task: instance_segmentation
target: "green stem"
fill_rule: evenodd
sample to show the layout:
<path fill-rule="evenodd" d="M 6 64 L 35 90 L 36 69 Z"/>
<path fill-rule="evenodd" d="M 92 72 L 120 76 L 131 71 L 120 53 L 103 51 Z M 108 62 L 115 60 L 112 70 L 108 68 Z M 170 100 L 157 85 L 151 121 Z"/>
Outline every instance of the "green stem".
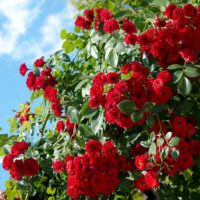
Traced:
<path fill-rule="evenodd" d="M 50 116 L 50 109 L 49 109 L 46 116 L 42 127 L 40 132 L 40 136 L 43 137 L 44 133 L 44 131 L 46 127 L 47 122 Z"/>

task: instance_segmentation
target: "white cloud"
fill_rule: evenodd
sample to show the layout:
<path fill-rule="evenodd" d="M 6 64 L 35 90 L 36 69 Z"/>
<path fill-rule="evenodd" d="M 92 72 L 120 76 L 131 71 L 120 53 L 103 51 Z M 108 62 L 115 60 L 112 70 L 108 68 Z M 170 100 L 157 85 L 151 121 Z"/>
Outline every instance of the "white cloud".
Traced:
<path fill-rule="evenodd" d="M 28 28 L 31 24 L 32 22 L 37 16 L 40 10 L 40 7 L 43 1 L 34 5 L 32 0 L 0 0 L 0 15 L 4 17 L 5 20 L 3 22 L 1 26 L 0 33 L 0 55 L 8 54 L 6 55 L 8 55 L 13 53 L 18 43 L 19 38 L 24 34 L 25 34 Z"/>
<path fill-rule="evenodd" d="M 49 55 L 57 50 L 61 49 L 62 43 L 61 39 L 60 38 L 60 30 L 64 28 L 68 29 L 68 30 L 73 26 L 74 22 L 74 18 L 75 12 L 73 8 L 71 7 L 69 3 L 66 4 L 66 5 L 60 12 L 47 15 L 43 21 L 41 27 L 36 27 L 39 31 L 38 35 L 36 36 L 30 36 L 25 39 L 27 40 L 19 41 L 19 39 L 16 43 L 16 37 L 15 40 L 15 45 L 9 45 L 13 47 L 8 52 L 12 58 L 20 60 L 26 59 L 24 61 L 29 60 L 27 61 L 32 61 L 38 57 L 45 56 Z M 22 0 L 25 1 L 27 0 Z"/>

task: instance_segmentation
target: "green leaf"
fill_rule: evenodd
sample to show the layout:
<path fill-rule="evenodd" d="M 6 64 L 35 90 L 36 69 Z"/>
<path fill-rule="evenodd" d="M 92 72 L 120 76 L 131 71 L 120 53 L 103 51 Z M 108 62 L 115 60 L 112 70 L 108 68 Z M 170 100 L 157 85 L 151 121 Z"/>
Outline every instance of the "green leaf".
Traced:
<path fill-rule="evenodd" d="M 89 138 L 96 137 L 95 134 L 92 129 L 88 126 L 84 124 L 80 124 L 79 127 L 79 129 L 81 133 L 84 137 Z"/>
<path fill-rule="evenodd" d="M 35 114 L 39 116 L 44 112 L 44 108 L 40 106 L 38 106 L 34 108 L 34 110 Z"/>
<path fill-rule="evenodd" d="M 167 141 L 171 139 L 172 135 L 172 132 L 167 132 L 167 135 L 166 133 L 165 138 Z"/>
<path fill-rule="evenodd" d="M 99 112 L 99 113 L 96 118 L 97 119 L 92 120 L 91 124 L 92 130 L 93 130 L 95 134 L 101 129 L 103 122 L 104 116 L 103 112 Z"/>
<path fill-rule="evenodd" d="M 190 66 L 186 66 L 185 71 L 184 69 L 184 73 L 187 77 L 192 78 L 199 77 L 200 75 L 199 69 L 195 67 Z"/>
<path fill-rule="evenodd" d="M 88 81 L 88 79 L 84 79 L 78 83 L 75 88 L 74 91 L 77 91 L 83 87 Z"/>
<path fill-rule="evenodd" d="M 143 118 L 143 112 L 138 110 L 137 110 L 131 115 L 131 119 L 133 122 L 137 122 Z"/>
<path fill-rule="evenodd" d="M 177 87 L 178 85 L 178 89 L 181 94 L 185 96 L 189 95 L 192 89 L 192 84 L 190 80 L 188 78 L 184 77 L 179 81 Z"/>
<path fill-rule="evenodd" d="M 40 76 L 40 71 L 37 67 L 35 70 L 34 68 L 34 73 L 36 76 Z"/>
<path fill-rule="evenodd" d="M 116 67 L 118 65 L 118 61 L 119 57 L 117 53 L 113 48 L 109 53 L 108 61 L 111 66 Z"/>
<path fill-rule="evenodd" d="M 119 108 L 120 112 L 122 112 L 124 114 L 131 115 L 135 110 L 135 105 L 132 101 L 128 100 L 124 100 L 120 102 L 117 106 Z"/>
<path fill-rule="evenodd" d="M 170 154 L 173 159 L 178 159 L 179 155 L 179 153 L 178 149 L 174 148 L 173 147 L 170 151 Z"/>
<path fill-rule="evenodd" d="M 146 148 L 149 148 L 151 144 L 150 141 L 142 141 L 141 140 L 140 145 Z"/>
<path fill-rule="evenodd" d="M 75 107 L 71 106 L 69 106 L 68 109 L 68 115 L 70 119 L 71 122 L 79 124 L 77 123 L 79 123 L 79 118 L 80 120 L 79 115 L 79 113 L 77 109 Z"/>
<path fill-rule="evenodd" d="M 151 132 L 150 136 L 150 140 L 152 143 L 155 139 L 155 133 L 153 132 Z"/>
<path fill-rule="evenodd" d="M 192 108 L 194 103 L 193 102 L 193 101 L 188 100 L 184 100 L 184 101 L 177 105 L 177 108 L 176 106 L 175 111 L 177 111 L 181 113 L 186 113 L 190 112 Z"/>
<path fill-rule="evenodd" d="M 142 57 L 142 61 L 143 65 L 148 66 L 149 65 L 149 61 L 146 53 L 144 52 Z"/>
<path fill-rule="evenodd" d="M 93 58 L 98 59 L 98 50 L 96 46 L 94 44 L 91 48 L 91 54 Z"/>
<path fill-rule="evenodd" d="M 173 64 L 167 67 L 167 69 L 171 70 L 182 69 L 184 67 L 178 64 Z"/>
<path fill-rule="evenodd" d="M 172 137 L 170 141 L 169 142 L 169 146 L 173 146 L 171 147 L 178 145 L 178 144 L 180 140 L 180 138 L 176 137 Z"/>
<path fill-rule="evenodd" d="M 166 159 L 167 155 L 168 157 L 169 152 L 169 148 L 170 147 L 166 146 L 161 150 L 161 156 L 163 160 Z"/>
<path fill-rule="evenodd" d="M 154 106 L 154 104 L 150 102 L 146 102 L 143 107 L 143 110 L 146 112 L 151 112 Z"/>
<path fill-rule="evenodd" d="M 150 145 L 148 153 L 150 155 L 155 155 L 156 153 L 156 144 L 154 142 Z"/>
<path fill-rule="evenodd" d="M 155 121 L 153 116 L 148 116 L 146 119 L 146 124 L 150 129 L 152 127 Z"/>
<path fill-rule="evenodd" d="M 128 10 L 122 10 L 118 12 L 114 14 L 114 15 L 116 19 L 128 17 L 127 16 L 131 17 L 130 16 L 131 12 Z"/>
<path fill-rule="evenodd" d="M 10 145 L 7 145 L 7 144 L 3 146 L 3 150 L 4 154 L 9 154 L 11 146 L 10 148 Z"/>
<path fill-rule="evenodd" d="M 154 1 L 150 4 L 151 6 L 160 7 L 160 6 L 163 7 L 168 7 L 166 6 L 170 3 L 169 2 L 168 0 L 152 0 Z"/>
<path fill-rule="evenodd" d="M 46 194 L 53 195 L 54 195 L 56 191 L 56 188 L 54 188 L 48 187 L 46 191 L 48 193 Z"/>
<path fill-rule="evenodd" d="M 156 142 L 157 144 L 157 146 L 162 146 L 164 142 L 164 139 L 162 138 L 158 138 Z"/>
<path fill-rule="evenodd" d="M 173 81 L 174 83 L 178 83 L 181 79 L 183 76 L 183 71 L 179 70 L 173 73 Z"/>
<path fill-rule="evenodd" d="M 66 39 L 67 38 L 67 34 L 65 29 L 63 29 L 60 31 L 60 35 L 61 39 Z"/>
<path fill-rule="evenodd" d="M 14 185 L 12 180 L 7 180 L 4 184 L 7 190 L 8 189 L 12 189 Z"/>

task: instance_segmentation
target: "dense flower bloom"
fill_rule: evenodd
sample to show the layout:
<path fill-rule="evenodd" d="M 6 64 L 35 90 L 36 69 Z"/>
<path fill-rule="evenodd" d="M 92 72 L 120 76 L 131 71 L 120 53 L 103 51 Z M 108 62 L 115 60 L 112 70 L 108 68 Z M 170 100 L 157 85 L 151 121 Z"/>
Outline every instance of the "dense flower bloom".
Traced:
<path fill-rule="evenodd" d="M 53 160 L 52 167 L 54 171 L 54 172 L 59 173 L 59 172 L 63 172 L 65 168 L 65 163 L 63 161 L 59 160 L 55 160 L 54 162 Z"/>
<path fill-rule="evenodd" d="M 137 36 L 133 34 L 127 34 L 124 39 L 125 44 L 126 44 L 129 45 L 127 44 L 135 45 L 137 40 Z"/>
<path fill-rule="evenodd" d="M 109 10 L 104 9 L 102 10 L 101 10 L 100 14 L 100 18 L 103 22 L 104 21 L 112 19 L 113 16 L 112 15 Z"/>
<path fill-rule="evenodd" d="M 134 24 L 130 21 L 129 20 L 128 18 L 125 18 L 123 23 L 122 28 L 125 32 L 129 34 L 136 33 L 137 31 L 137 30 Z"/>
<path fill-rule="evenodd" d="M 2 162 L 2 165 L 5 170 L 9 170 L 11 167 L 13 163 L 13 158 L 14 158 L 12 154 L 7 154 L 4 158 Z"/>
<path fill-rule="evenodd" d="M 79 156 L 73 157 L 68 155 L 65 160 L 66 162 L 66 170 L 68 174 L 67 186 L 67 194 L 73 198 L 79 198 L 82 194 L 92 198 L 97 197 L 97 195 L 102 194 L 107 196 L 113 192 L 119 184 L 120 182 L 118 178 L 118 175 L 121 170 L 131 169 L 129 165 L 130 163 L 125 157 L 119 156 L 112 142 L 108 141 L 103 145 L 101 151 L 101 143 L 95 140 L 91 140 L 86 143 L 86 151 L 83 156 Z M 110 181 L 110 177 L 112 177 L 112 181 Z"/>
<path fill-rule="evenodd" d="M 39 172 L 40 168 L 40 167 L 37 161 L 32 158 L 28 158 L 30 159 L 26 159 L 24 162 L 24 164 L 23 171 L 25 176 L 29 176 L 30 177 L 35 175 Z"/>
<path fill-rule="evenodd" d="M 88 141 L 85 145 L 85 150 L 88 151 L 86 152 L 90 154 L 90 153 L 94 154 L 95 153 L 100 153 L 102 146 L 102 144 L 98 141 L 95 140 L 92 140 Z"/>
<path fill-rule="evenodd" d="M 76 26 L 82 29 L 90 29 L 91 27 L 91 21 L 87 21 L 84 17 L 80 16 L 79 16 L 76 18 L 75 25 Z"/>
<path fill-rule="evenodd" d="M 182 57 L 183 57 L 185 61 L 190 63 L 194 63 L 198 57 L 198 56 L 194 50 L 186 49 L 184 50 L 183 50 L 179 52 Z"/>
<path fill-rule="evenodd" d="M 10 174 L 13 179 L 17 180 L 21 180 L 23 175 L 23 164 L 22 160 L 15 160 L 10 169 Z"/>
<path fill-rule="evenodd" d="M 24 154 L 26 150 L 27 150 L 29 146 L 27 142 L 21 141 L 23 142 L 16 142 L 11 148 L 11 154 L 15 157 L 16 157 L 21 154 Z"/>
<path fill-rule="evenodd" d="M 110 33 L 112 33 L 118 30 L 119 28 L 119 24 L 117 20 L 115 19 L 111 19 L 106 21 L 105 20 L 103 28 L 104 32 L 112 34 Z"/>
<path fill-rule="evenodd" d="M 40 68 L 44 66 L 45 64 L 45 62 L 42 56 L 41 58 L 37 59 L 34 63 L 34 64 L 36 68 Z"/>
<path fill-rule="evenodd" d="M 35 90 L 35 78 L 36 78 L 35 74 L 31 71 L 32 72 L 29 72 L 26 82 L 27 87 L 31 90 Z"/>
<path fill-rule="evenodd" d="M 65 129 L 65 125 L 63 120 L 62 120 L 58 122 L 57 121 L 56 128 L 57 129 L 59 133 L 64 131 Z"/>
<path fill-rule="evenodd" d="M 108 83 L 113 84 L 117 83 L 119 80 L 119 74 L 115 72 L 111 72 L 106 75 L 107 81 Z"/>
<path fill-rule="evenodd" d="M 25 75 L 28 69 L 25 63 L 24 63 L 20 65 L 19 71 L 22 76 L 26 76 Z"/>
<path fill-rule="evenodd" d="M 93 21 L 94 17 L 94 11 L 90 9 L 84 11 L 84 15 L 88 21 Z"/>

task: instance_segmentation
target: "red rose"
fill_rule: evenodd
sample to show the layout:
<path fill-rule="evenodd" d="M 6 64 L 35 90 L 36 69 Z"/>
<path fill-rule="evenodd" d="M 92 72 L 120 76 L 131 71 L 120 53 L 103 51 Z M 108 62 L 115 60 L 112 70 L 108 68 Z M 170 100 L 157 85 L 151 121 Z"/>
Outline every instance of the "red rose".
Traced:
<path fill-rule="evenodd" d="M 26 82 L 27 87 L 31 90 L 35 90 L 35 78 L 36 78 L 35 74 L 31 71 L 32 72 L 29 72 Z"/>
<path fill-rule="evenodd" d="M 184 15 L 187 16 L 194 17 L 197 13 L 197 9 L 191 4 L 188 3 L 184 5 L 183 8 Z"/>
<path fill-rule="evenodd" d="M 106 75 L 105 74 L 100 72 L 101 73 L 96 74 L 93 79 L 93 85 L 105 86 L 103 85 L 106 83 L 107 83 Z"/>
<path fill-rule="evenodd" d="M 118 30 L 119 28 L 119 24 L 117 20 L 115 19 L 111 19 L 106 21 L 105 20 L 103 28 L 104 32 L 112 34 L 110 33 L 112 33 Z"/>
<path fill-rule="evenodd" d="M 154 22 L 155 26 L 157 26 L 159 28 L 166 26 L 166 21 L 165 20 L 160 18 L 157 16 L 156 17 L 156 18 Z"/>
<path fill-rule="evenodd" d="M 125 44 L 126 44 L 129 45 L 127 44 L 135 45 L 137 40 L 137 36 L 133 34 L 127 34 L 124 39 Z"/>
<path fill-rule="evenodd" d="M 139 155 L 135 157 L 135 166 L 140 170 L 145 170 L 147 167 L 149 156 L 146 154 L 142 155 Z"/>
<path fill-rule="evenodd" d="M 43 57 L 42 57 L 38 59 L 34 62 L 34 64 L 36 68 L 40 68 L 44 66 L 45 64 L 44 59 L 43 61 Z"/>
<path fill-rule="evenodd" d="M 104 21 L 112 19 L 113 16 L 112 15 L 109 10 L 103 9 L 100 13 L 100 17 L 102 21 Z"/>
<path fill-rule="evenodd" d="M 119 74 L 116 72 L 111 72 L 106 75 L 106 76 L 108 83 L 113 84 L 117 83 L 119 80 Z"/>
<path fill-rule="evenodd" d="M 74 132 L 74 128 L 76 124 L 71 122 L 70 119 L 67 119 L 66 122 L 67 131 L 71 137 L 73 133 Z"/>
<path fill-rule="evenodd" d="M 52 164 L 52 169 L 53 167 L 54 172 L 59 173 L 59 172 L 63 172 L 65 168 L 65 163 L 63 161 L 59 160 L 55 160 Z"/>
<path fill-rule="evenodd" d="M 79 16 L 76 18 L 75 25 L 76 26 L 84 30 L 85 29 L 90 29 L 91 27 L 91 21 L 87 21 L 84 17 L 80 16 Z"/>
<path fill-rule="evenodd" d="M 16 142 L 11 148 L 11 154 L 15 157 L 16 157 L 21 154 L 24 154 L 26 150 L 27 150 L 29 146 L 27 142 L 21 141 L 23 142 Z"/>
<path fill-rule="evenodd" d="M 117 154 L 117 150 L 113 143 L 111 141 L 107 141 L 103 144 L 102 148 L 102 152 L 104 156 L 113 156 Z"/>
<path fill-rule="evenodd" d="M 50 101 L 51 102 L 53 102 L 57 97 L 57 89 L 54 87 L 48 86 L 47 88 L 46 86 L 44 93 L 44 97 Z"/>
<path fill-rule="evenodd" d="M 9 154 L 5 156 L 3 160 L 2 165 L 5 170 L 9 170 L 11 167 L 13 163 L 13 158 L 14 158 L 12 154 Z"/>
<path fill-rule="evenodd" d="M 141 176 L 141 177 L 137 179 L 134 183 L 135 187 L 141 191 L 149 190 L 150 188 L 148 185 L 144 176 Z"/>
<path fill-rule="evenodd" d="M 153 172 L 147 172 L 145 175 L 146 182 L 150 189 L 151 188 L 155 188 L 159 186 L 159 180 L 158 182 L 156 174 Z"/>
<path fill-rule="evenodd" d="M 22 76 L 26 76 L 25 75 L 28 70 L 28 69 L 25 63 L 24 63 L 20 65 L 19 71 Z"/>
<path fill-rule="evenodd" d="M 97 153 L 99 153 L 101 151 L 102 145 L 99 141 L 93 140 L 89 140 L 85 145 L 86 152 L 90 154 Z"/>
<path fill-rule="evenodd" d="M 85 18 L 89 21 L 93 21 L 94 17 L 94 11 L 90 9 L 84 11 Z"/>
<path fill-rule="evenodd" d="M 190 63 L 194 63 L 198 57 L 198 56 L 194 50 L 186 49 L 184 50 L 183 50 L 179 52 L 182 57 L 186 62 Z"/>
<path fill-rule="evenodd" d="M 93 97 L 89 99 L 88 103 L 89 107 L 92 107 L 90 108 L 95 109 L 100 105 L 98 99 L 95 97 Z"/>
<path fill-rule="evenodd" d="M 20 180 L 22 179 L 23 171 L 23 164 L 22 160 L 15 160 L 15 161 L 12 165 L 10 169 L 10 174 L 12 178 L 16 180 Z"/>
<path fill-rule="evenodd" d="M 51 100 L 51 109 L 52 109 L 54 114 L 59 117 L 62 115 L 62 106 L 60 102 L 60 99 L 59 98 L 55 98 L 55 100 L 54 98 L 52 102 Z"/>
<path fill-rule="evenodd" d="M 162 79 L 158 78 L 154 80 L 153 83 L 153 88 L 156 90 L 162 88 L 164 85 L 164 83 Z"/>
<path fill-rule="evenodd" d="M 165 15 L 169 18 L 171 19 L 173 16 L 173 10 L 177 7 L 173 4 L 169 4 L 166 8 L 165 13 L 164 11 L 164 15 Z"/>
<path fill-rule="evenodd" d="M 130 21 L 129 20 L 127 17 L 126 20 L 125 18 L 123 23 L 122 28 L 125 32 L 129 34 L 136 33 L 137 31 L 137 30 L 134 24 Z"/>
<path fill-rule="evenodd" d="M 62 120 L 58 122 L 57 121 L 56 128 L 57 129 L 59 133 L 64 131 L 65 129 L 65 125 L 63 120 Z"/>
<path fill-rule="evenodd" d="M 167 83 L 171 81 L 173 77 L 173 76 L 168 70 L 164 70 L 162 71 L 157 74 L 157 78 L 162 79 L 164 83 Z"/>
<path fill-rule="evenodd" d="M 40 167 L 36 160 L 32 159 L 34 158 L 28 158 L 30 159 L 26 159 L 24 162 L 24 168 L 23 166 L 24 174 L 24 175 L 30 177 L 36 175 L 39 171 Z"/>

